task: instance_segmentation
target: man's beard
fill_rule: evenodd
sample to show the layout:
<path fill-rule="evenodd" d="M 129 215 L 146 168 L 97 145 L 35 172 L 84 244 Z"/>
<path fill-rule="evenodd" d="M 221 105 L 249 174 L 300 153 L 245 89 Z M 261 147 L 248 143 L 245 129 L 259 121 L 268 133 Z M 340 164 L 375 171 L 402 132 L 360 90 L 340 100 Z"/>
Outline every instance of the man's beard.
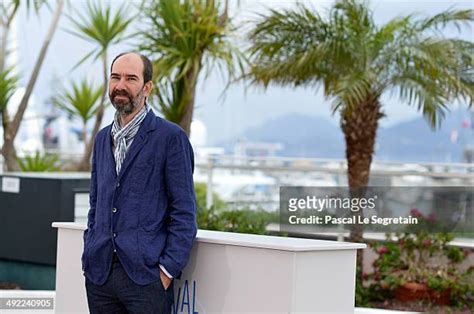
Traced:
<path fill-rule="evenodd" d="M 109 96 L 111 102 L 114 107 L 120 115 L 128 115 L 132 113 L 140 104 L 144 97 L 143 88 L 134 98 L 125 90 L 114 90 Z M 114 100 L 116 96 L 120 96 L 126 96 L 128 99 L 128 101 L 121 100 L 117 101 Z"/>

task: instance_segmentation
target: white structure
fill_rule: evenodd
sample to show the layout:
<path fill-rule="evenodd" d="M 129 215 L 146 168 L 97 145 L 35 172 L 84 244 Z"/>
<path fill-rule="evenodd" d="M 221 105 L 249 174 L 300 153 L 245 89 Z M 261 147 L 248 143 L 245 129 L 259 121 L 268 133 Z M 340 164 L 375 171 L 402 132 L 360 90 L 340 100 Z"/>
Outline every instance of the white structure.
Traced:
<path fill-rule="evenodd" d="M 190 260 L 181 279 L 175 282 L 174 313 L 298 313 L 302 312 L 343 314 L 354 313 L 356 250 L 366 248 L 365 244 L 343 243 L 339 242 L 253 235 L 199 230 Z M 53 223 L 53 227 L 58 228 L 58 247 L 57 256 L 55 313 L 88 313 L 83 275 L 81 269 L 81 256 L 83 249 L 83 233 L 86 225 L 75 223 Z"/>
<path fill-rule="evenodd" d="M 207 143 L 207 130 L 205 124 L 199 120 L 193 120 L 190 127 L 191 131 L 190 140 L 191 143 L 194 148 L 201 147 L 205 147 Z"/>

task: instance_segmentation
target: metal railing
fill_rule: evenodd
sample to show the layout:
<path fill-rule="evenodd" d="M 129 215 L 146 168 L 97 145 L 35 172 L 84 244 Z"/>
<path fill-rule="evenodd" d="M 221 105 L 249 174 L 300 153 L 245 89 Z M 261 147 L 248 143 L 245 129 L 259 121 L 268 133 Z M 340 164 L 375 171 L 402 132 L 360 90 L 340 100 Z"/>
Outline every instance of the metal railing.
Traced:
<path fill-rule="evenodd" d="M 275 185 L 292 183 L 291 176 L 310 179 L 316 175 L 323 175 L 332 177 L 336 186 L 347 186 L 347 162 L 343 159 L 297 158 L 275 157 L 247 157 L 220 155 L 216 156 L 197 157 L 196 167 L 198 174 L 198 180 L 206 182 L 207 187 L 206 202 L 208 207 L 213 206 L 213 195 L 216 191 L 216 188 L 220 183 L 216 177 L 219 172 L 227 172 L 229 176 L 234 176 L 236 182 L 240 175 L 244 174 L 252 176 L 258 173 L 262 174 L 266 177 L 274 179 Z M 474 186 L 474 164 L 468 163 L 416 163 L 396 162 L 374 161 L 371 167 L 370 184 L 377 186 L 400 186 L 420 185 L 431 186 Z M 240 199 L 224 199 L 230 203 L 242 203 L 247 204 L 252 203 L 252 199 Z M 267 203 L 271 200 L 255 200 L 255 203 Z M 298 180 L 294 180 L 295 185 L 306 185 L 298 184 Z"/>

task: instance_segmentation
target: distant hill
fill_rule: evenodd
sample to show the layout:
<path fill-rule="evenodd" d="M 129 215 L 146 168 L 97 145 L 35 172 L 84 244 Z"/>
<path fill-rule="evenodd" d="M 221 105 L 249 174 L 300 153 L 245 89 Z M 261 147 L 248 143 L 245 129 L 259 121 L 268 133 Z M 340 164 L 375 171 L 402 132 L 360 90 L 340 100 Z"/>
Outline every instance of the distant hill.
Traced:
<path fill-rule="evenodd" d="M 377 142 L 377 158 L 385 160 L 410 161 L 457 162 L 463 161 L 463 150 L 465 146 L 473 144 L 473 131 L 469 128 L 463 127 L 463 120 L 469 121 L 469 117 L 467 111 L 455 111 L 445 117 L 439 129 L 435 131 L 431 130 L 426 121 L 421 117 L 405 122 L 400 123 L 388 128 L 380 130 Z M 451 141 L 451 134 L 457 132 L 457 137 L 455 141 Z"/>
<path fill-rule="evenodd" d="M 412 120 L 400 123 L 387 128 L 379 128 L 376 144 L 376 152 L 375 159 L 381 160 L 402 161 L 458 162 L 462 161 L 463 147 L 469 144 L 473 146 L 473 131 L 469 128 L 463 127 L 463 121 L 469 121 L 469 113 L 465 110 L 454 111 L 447 115 L 440 129 L 436 131 L 432 131 L 426 122 L 421 116 Z M 232 152 L 232 148 L 237 141 L 262 142 L 277 142 L 283 144 L 284 149 L 277 153 L 281 156 L 331 158 L 345 158 L 345 145 L 343 135 L 339 127 L 326 119 L 319 117 L 296 114 L 290 114 L 266 121 L 261 126 L 249 129 L 233 140 L 220 143 L 228 152 Z M 456 141 L 452 142 L 450 136 L 453 130 L 459 132 Z"/>

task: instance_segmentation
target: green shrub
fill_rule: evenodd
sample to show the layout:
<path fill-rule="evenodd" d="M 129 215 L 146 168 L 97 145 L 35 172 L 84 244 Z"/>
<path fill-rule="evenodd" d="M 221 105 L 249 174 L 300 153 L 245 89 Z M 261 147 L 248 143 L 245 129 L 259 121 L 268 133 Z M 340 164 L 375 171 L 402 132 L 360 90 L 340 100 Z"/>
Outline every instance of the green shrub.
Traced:
<path fill-rule="evenodd" d="M 210 209 L 206 207 L 206 196 L 207 188 L 205 183 L 196 183 L 195 187 L 198 211 L 197 214 L 197 218 L 198 228 L 202 229 L 220 231 L 244 233 L 257 234 L 266 234 L 266 226 L 271 222 L 278 221 L 278 213 L 271 213 L 261 210 L 242 209 L 238 210 L 231 210 L 227 204 L 216 194 L 213 195 L 213 205 Z"/>
<path fill-rule="evenodd" d="M 17 158 L 21 171 L 26 172 L 49 172 L 60 171 L 59 160 L 59 156 L 56 154 L 41 154 L 37 151 L 34 155 L 27 155 L 22 158 Z"/>

